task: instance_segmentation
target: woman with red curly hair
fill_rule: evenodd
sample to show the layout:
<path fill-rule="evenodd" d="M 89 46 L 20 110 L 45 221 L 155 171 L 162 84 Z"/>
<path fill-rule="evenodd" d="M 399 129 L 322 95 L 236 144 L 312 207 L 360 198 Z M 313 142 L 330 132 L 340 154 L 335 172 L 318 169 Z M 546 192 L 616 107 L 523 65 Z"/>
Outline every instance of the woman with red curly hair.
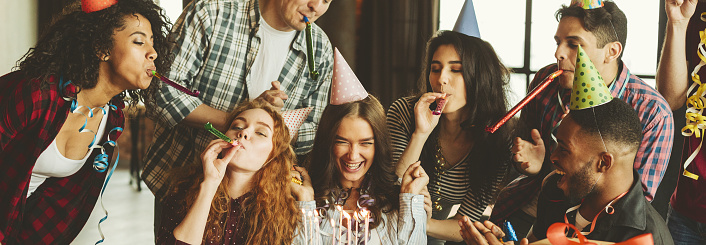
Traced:
<path fill-rule="evenodd" d="M 173 171 L 175 184 L 163 203 L 166 208 L 162 217 L 161 226 L 157 239 L 157 244 L 299 244 L 294 236 L 296 228 L 300 221 L 301 210 L 314 211 L 315 205 L 313 198 L 296 203 L 294 196 L 314 195 L 301 191 L 311 183 L 304 186 L 291 182 L 291 170 L 296 158 L 290 144 L 290 136 L 282 117 L 276 109 L 262 102 L 253 101 L 240 105 L 228 116 L 229 128 L 224 134 L 238 142 L 237 147 L 220 139 L 213 140 L 201 155 L 201 166 L 197 164 Z"/>

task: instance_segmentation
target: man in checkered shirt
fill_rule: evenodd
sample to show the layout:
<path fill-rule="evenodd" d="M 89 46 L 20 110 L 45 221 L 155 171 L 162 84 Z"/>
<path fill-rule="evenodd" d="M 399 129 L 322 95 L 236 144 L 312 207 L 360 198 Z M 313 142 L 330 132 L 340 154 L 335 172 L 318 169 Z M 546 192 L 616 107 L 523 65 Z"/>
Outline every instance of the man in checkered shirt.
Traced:
<path fill-rule="evenodd" d="M 199 0 L 190 3 L 176 22 L 172 30 L 176 43 L 173 50 L 174 62 L 166 77 L 192 90 L 200 90 L 200 96 L 193 97 L 164 84 L 157 99 L 158 108 L 148 108 L 157 111 L 155 134 L 145 158 L 146 163 L 141 177 L 155 195 L 156 210 L 155 215 L 159 215 L 159 203 L 169 189 L 168 173 L 175 168 L 199 162 L 198 157 L 215 137 L 203 128 L 208 121 L 220 130 L 226 132 L 226 115 L 241 102 L 247 100 L 263 100 L 283 110 L 311 107 L 315 108 L 300 128 L 293 144 L 298 155 L 306 154 L 312 146 L 318 120 L 328 102 L 333 62 L 333 52 L 329 39 L 317 25 L 312 24 L 313 57 L 316 70 L 320 75 L 314 80 L 310 74 L 308 66 L 304 16 L 313 22 L 327 11 L 331 0 L 281 0 Z"/>

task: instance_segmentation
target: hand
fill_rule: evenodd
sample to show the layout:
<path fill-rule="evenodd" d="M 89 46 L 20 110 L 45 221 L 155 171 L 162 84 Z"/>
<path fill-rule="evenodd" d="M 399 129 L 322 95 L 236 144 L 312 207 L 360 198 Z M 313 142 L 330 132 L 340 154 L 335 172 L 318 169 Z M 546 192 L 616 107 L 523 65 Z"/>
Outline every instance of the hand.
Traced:
<path fill-rule="evenodd" d="M 314 192 L 311 180 L 309 175 L 305 168 L 298 166 L 293 166 L 290 172 L 290 179 L 295 178 L 301 181 L 302 185 L 298 184 L 291 180 L 290 187 L 293 195 L 297 201 L 310 201 L 314 200 Z"/>
<path fill-rule="evenodd" d="M 683 25 L 685 28 L 691 17 L 694 13 L 698 2 L 698 0 L 665 0 L 665 9 L 669 22 L 676 24 Z"/>
<path fill-rule="evenodd" d="M 277 81 L 273 81 L 270 90 L 265 91 L 254 100 L 260 100 L 266 102 L 280 110 L 284 105 L 283 99 L 285 101 L 288 97 L 285 92 L 280 89 L 281 87 L 280 83 Z"/>
<path fill-rule="evenodd" d="M 428 184 L 429 180 L 429 176 L 426 174 L 419 161 L 417 161 L 409 166 L 405 173 L 404 173 L 400 191 L 402 193 L 409 193 L 417 195 L 421 194 L 423 188 Z"/>
<path fill-rule="evenodd" d="M 218 186 L 224 177 L 227 166 L 237 150 L 241 147 L 239 146 L 235 146 L 220 139 L 218 139 L 210 142 L 205 151 L 201 154 L 201 158 L 203 166 L 204 176 L 204 182 L 208 182 L 217 186 Z M 219 156 L 223 153 L 222 157 Z"/>
<path fill-rule="evenodd" d="M 432 203 L 431 199 L 430 194 L 426 185 L 425 185 L 421 192 L 421 193 L 424 197 L 424 208 L 427 215 L 427 224 L 428 224 L 432 217 L 433 212 L 432 207 Z"/>
<path fill-rule="evenodd" d="M 502 243 L 500 239 L 505 236 L 504 232 L 500 228 L 489 221 L 485 221 L 484 223 L 477 222 L 471 222 L 468 217 L 463 217 L 463 219 L 459 220 L 459 225 L 461 229 L 460 233 L 467 245 L 514 245 L 514 241 L 510 241 Z M 528 245 L 528 239 L 523 238 L 520 243 L 522 245 Z"/>
<path fill-rule="evenodd" d="M 531 132 L 531 136 L 534 142 L 534 143 L 529 142 L 517 137 L 514 141 L 512 149 L 513 157 L 513 161 L 517 163 L 521 163 L 519 169 L 525 172 L 523 174 L 532 175 L 536 175 L 541 170 L 546 152 L 544 143 L 538 130 L 534 128 Z"/>
<path fill-rule="evenodd" d="M 430 105 L 438 99 L 443 97 L 446 95 L 443 93 L 438 93 L 430 92 L 422 95 L 418 101 L 415 105 L 414 111 L 415 117 L 415 133 L 420 133 L 425 135 L 429 135 L 439 122 L 440 115 L 433 115 L 433 111 L 429 109 Z"/>

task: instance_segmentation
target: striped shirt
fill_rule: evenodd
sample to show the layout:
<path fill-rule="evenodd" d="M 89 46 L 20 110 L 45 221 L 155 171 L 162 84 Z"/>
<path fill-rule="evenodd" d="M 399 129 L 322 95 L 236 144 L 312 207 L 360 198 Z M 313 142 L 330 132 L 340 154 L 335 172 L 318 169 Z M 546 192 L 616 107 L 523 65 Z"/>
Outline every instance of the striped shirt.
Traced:
<path fill-rule="evenodd" d="M 500 164 L 491 181 L 485 182 L 480 186 L 471 186 L 470 181 L 471 176 L 468 176 L 468 169 L 472 168 L 476 169 L 483 168 L 479 165 L 488 163 L 472 162 L 478 155 L 483 153 L 478 152 L 478 147 L 474 147 L 468 155 L 463 160 L 444 172 L 440 177 L 438 181 L 431 181 L 427 186 L 431 195 L 432 201 L 441 196 L 441 201 L 448 204 L 444 206 L 461 204 L 458 210 L 459 214 L 467 216 L 472 220 L 479 220 L 486 207 L 494 201 L 495 194 L 507 170 L 508 166 L 508 162 L 496 163 Z M 414 107 L 416 100 L 414 97 L 404 97 L 394 102 L 389 109 L 387 115 L 387 122 L 391 135 L 393 151 L 393 162 L 397 163 L 408 144 L 412 134 L 415 130 L 414 119 Z M 436 174 L 434 171 L 426 170 L 431 177 Z M 439 186 L 441 186 L 440 193 L 436 193 Z M 434 210 L 433 216 L 440 211 Z M 427 140 L 437 140 L 431 138 Z"/>
<path fill-rule="evenodd" d="M 642 126 L 643 139 L 637 153 L 633 166 L 639 173 L 646 199 L 651 201 L 666 170 L 671 152 L 673 140 L 673 116 L 670 108 L 663 97 L 653 88 L 648 85 L 638 77 L 631 74 L 625 65 L 621 64 L 619 73 L 615 80 L 610 86 L 610 90 L 613 97 L 623 100 L 635 109 L 640 119 Z M 562 104 L 568 108 L 571 89 L 562 89 L 558 82 L 553 82 L 524 107 L 520 120 L 531 129 L 538 129 L 546 145 L 553 142 L 550 135 L 561 119 L 561 111 L 557 95 L 561 94 Z M 542 181 L 553 168 L 548 159 L 552 147 L 547 147 L 545 161 L 539 174 L 532 176 L 520 176 L 501 191 L 491 217 L 492 222 L 502 221 L 537 197 L 540 190 Z M 543 68 L 536 74 L 529 91 L 541 83 L 546 76 L 557 70 L 557 65 L 553 64 Z"/>
<path fill-rule="evenodd" d="M 198 156 L 215 137 L 201 128 L 194 128 L 178 123 L 199 105 L 203 104 L 228 113 L 241 102 L 249 98 L 247 87 L 253 82 L 246 78 L 250 70 L 262 41 L 259 30 L 260 9 L 257 0 L 202 0 L 190 2 L 173 27 L 172 33 L 176 38 L 176 44 L 173 53 L 175 57 L 171 70 L 167 77 L 192 89 L 198 89 L 201 93 L 198 98 L 187 95 L 169 86 L 162 86 L 161 95 L 157 97 L 157 123 L 153 140 L 145 158 L 146 163 L 142 176 L 146 184 L 160 201 L 166 193 L 166 174 L 170 169 L 198 161 Z M 282 90 L 289 96 L 284 102 L 283 111 L 314 106 L 314 109 L 298 131 L 298 139 L 295 148 L 297 154 L 304 154 L 310 150 L 318 121 L 328 101 L 333 62 L 333 51 L 327 36 L 318 26 L 312 24 L 313 44 L 316 67 L 321 75 L 316 81 L 309 77 L 306 54 L 305 35 L 298 31 L 291 45 L 283 67 L 278 77 Z"/>

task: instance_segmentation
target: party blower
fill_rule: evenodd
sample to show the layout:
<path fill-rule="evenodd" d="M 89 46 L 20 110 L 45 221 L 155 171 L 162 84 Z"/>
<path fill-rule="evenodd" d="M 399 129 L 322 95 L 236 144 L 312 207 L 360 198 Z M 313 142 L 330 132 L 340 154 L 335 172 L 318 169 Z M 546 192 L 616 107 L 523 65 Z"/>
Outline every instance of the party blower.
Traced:
<path fill-rule="evenodd" d="M 221 132 L 216 129 L 210 122 L 207 122 L 203 127 L 214 135 L 223 140 L 235 146 L 239 145 L 239 142 L 230 138 Z"/>
<path fill-rule="evenodd" d="M 538 86 L 533 89 L 527 96 L 514 107 L 502 118 L 492 126 L 488 126 L 485 130 L 490 133 L 494 133 L 520 110 L 530 101 L 533 99 L 542 91 L 557 77 L 563 73 L 563 70 L 558 70 L 546 77 L 542 83 Z"/>
<path fill-rule="evenodd" d="M 316 71 L 314 59 L 314 54 L 312 36 L 312 26 L 309 20 L 305 15 L 303 20 L 306 24 L 305 34 L 307 47 L 307 58 L 310 75 L 312 79 L 317 79 L 319 75 L 320 74 Z"/>
<path fill-rule="evenodd" d="M 200 94 L 200 91 L 196 90 L 192 91 L 172 81 L 158 73 L 154 70 L 152 70 L 152 74 L 156 77 L 160 79 L 160 80 L 177 89 L 189 95 L 196 97 Z"/>

